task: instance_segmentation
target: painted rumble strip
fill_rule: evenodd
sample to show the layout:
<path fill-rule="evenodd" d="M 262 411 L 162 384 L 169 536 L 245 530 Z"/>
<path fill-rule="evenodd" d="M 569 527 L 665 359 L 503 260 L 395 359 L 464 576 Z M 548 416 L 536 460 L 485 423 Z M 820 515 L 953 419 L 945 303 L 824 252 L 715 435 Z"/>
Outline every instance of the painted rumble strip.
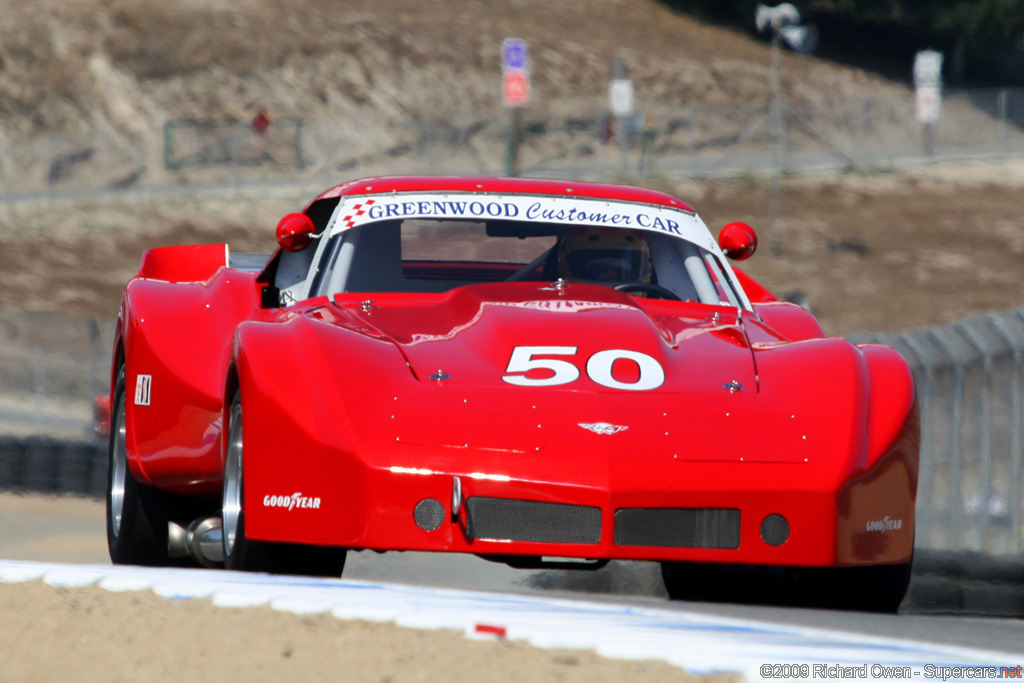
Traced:
<path fill-rule="evenodd" d="M 337 618 L 387 622 L 410 628 L 463 630 L 467 637 L 493 637 L 498 633 L 543 648 L 591 649 L 604 656 L 625 659 L 660 659 L 695 673 L 731 672 L 743 674 L 748 681 L 776 678 L 810 680 L 874 679 L 972 681 L 984 675 L 979 667 L 1017 667 L 1012 655 L 802 627 L 716 617 L 694 613 L 522 595 L 477 592 L 354 581 L 186 569 L 160 569 L 118 566 L 82 566 L 0 560 L 0 583 L 41 580 L 53 586 L 74 587 L 96 585 L 111 591 L 150 590 L 167 599 L 209 598 L 217 606 L 244 607 L 264 606 L 296 614 L 329 613 Z M 808 675 L 799 675 L 792 665 L 808 665 Z"/>

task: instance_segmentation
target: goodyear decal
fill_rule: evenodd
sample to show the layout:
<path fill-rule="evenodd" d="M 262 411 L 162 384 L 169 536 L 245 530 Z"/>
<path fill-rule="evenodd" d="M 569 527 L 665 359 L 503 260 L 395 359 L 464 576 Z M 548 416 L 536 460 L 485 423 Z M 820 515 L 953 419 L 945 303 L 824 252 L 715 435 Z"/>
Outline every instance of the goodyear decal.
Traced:
<path fill-rule="evenodd" d="M 296 492 L 289 496 L 283 495 L 268 495 L 264 497 L 263 503 L 264 507 L 273 507 L 285 509 L 289 511 L 299 508 L 303 508 L 320 509 L 322 500 L 318 497 L 303 496 L 301 492 Z"/>
<path fill-rule="evenodd" d="M 668 207 L 595 199 L 469 194 L 396 193 L 369 197 L 348 197 L 339 205 L 332 231 L 332 235 L 375 221 L 403 219 L 511 220 L 544 223 L 631 228 L 661 233 L 683 238 L 716 251 L 714 242 L 703 223 L 692 213 Z"/>
<path fill-rule="evenodd" d="M 887 516 L 878 520 L 871 520 L 866 523 L 865 530 L 868 532 L 879 532 L 883 534 L 889 531 L 898 530 L 902 530 L 903 520 L 900 518 L 892 518 Z"/>

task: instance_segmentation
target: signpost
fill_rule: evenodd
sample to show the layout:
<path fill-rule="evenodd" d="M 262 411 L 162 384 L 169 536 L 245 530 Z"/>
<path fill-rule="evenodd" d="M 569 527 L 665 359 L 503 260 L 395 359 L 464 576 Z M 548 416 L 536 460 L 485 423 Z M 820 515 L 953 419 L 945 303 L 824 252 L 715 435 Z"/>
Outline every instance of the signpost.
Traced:
<path fill-rule="evenodd" d="M 620 162 L 623 169 L 627 167 L 628 138 L 627 122 L 634 112 L 634 89 L 632 81 L 628 78 L 628 70 L 624 59 L 620 57 L 613 62 L 613 75 L 609 87 L 609 109 L 616 118 L 620 153 Z"/>
<path fill-rule="evenodd" d="M 943 53 L 932 50 L 917 51 L 914 62 L 913 73 L 915 88 L 915 109 L 916 119 L 925 126 L 925 145 L 927 156 L 934 157 L 933 125 L 939 120 L 941 105 L 942 71 Z"/>
<path fill-rule="evenodd" d="M 513 177 L 519 175 L 518 162 L 519 147 L 521 143 L 521 109 L 529 104 L 530 96 L 530 75 L 528 47 L 526 42 L 519 38 L 506 38 L 502 43 L 503 102 L 505 106 L 511 109 L 511 119 L 506 161 L 506 174 Z"/>
<path fill-rule="evenodd" d="M 506 38 L 502 44 L 502 52 L 503 60 L 502 67 L 504 87 L 504 105 L 511 108 L 524 107 L 529 103 L 530 95 L 530 76 L 528 46 L 524 40 L 517 38 Z"/>
<path fill-rule="evenodd" d="M 629 116 L 634 113 L 634 89 L 631 80 L 627 79 L 616 79 L 611 81 L 609 89 L 609 106 L 610 110 L 615 116 L 620 118 Z"/>

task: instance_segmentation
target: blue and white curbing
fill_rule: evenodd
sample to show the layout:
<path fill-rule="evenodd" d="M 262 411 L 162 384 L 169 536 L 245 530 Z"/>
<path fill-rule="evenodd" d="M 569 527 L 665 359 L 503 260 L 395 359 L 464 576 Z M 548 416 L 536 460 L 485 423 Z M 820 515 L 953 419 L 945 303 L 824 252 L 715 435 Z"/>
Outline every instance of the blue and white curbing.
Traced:
<path fill-rule="evenodd" d="M 523 640 L 539 648 L 591 649 L 606 657 L 625 659 L 659 659 L 697 674 L 740 673 L 748 680 L 764 680 L 763 665 L 795 663 L 867 668 L 867 678 L 883 678 L 880 668 L 872 675 L 872 667 L 910 667 L 911 675 L 902 680 L 975 680 L 980 667 L 1019 666 L 1014 655 L 804 627 L 711 616 L 689 612 L 520 595 L 479 592 L 367 582 L 187 569 L 164 569 L 96 565 L 84 566 L 0 560 L 0 582 L 11 583 L 40 580 L 56 587 L 98 586 L 113 592 L 147 590 L 170 600 L 205 598 L 222 607 L 265 607 L 297 614 L 329 613 L 339 619 L 391 622 L 409 628 L 458 630 L 473 638 L 486 637 L 479 632 L 498 629 L 511 639 Z M 849 678 L 849 671 L 827 670 L 826 674 L 800 678 L 822 680 Z"/>

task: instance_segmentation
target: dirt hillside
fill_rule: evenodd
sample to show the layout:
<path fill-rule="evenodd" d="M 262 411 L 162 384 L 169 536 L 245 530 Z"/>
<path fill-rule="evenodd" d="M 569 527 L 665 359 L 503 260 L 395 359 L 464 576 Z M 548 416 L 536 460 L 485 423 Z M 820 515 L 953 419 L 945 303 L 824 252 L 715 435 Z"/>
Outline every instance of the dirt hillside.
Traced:
<path fill-rule="evenodd" d="M 615 57 L 626 58 L 639 103 L 751 106 L 768 100 L 769 49 L 765 43 L 673 13 L 653 0 L 512 0 L 500 4 L 475 0 L 351 0 L 341 4 L 327 0 L 254 0 L 160 3 L 131 0 L 2 0 L 3 21 L 0 30 L 0 136 L 11 139 L 51 132 L 114 130 L 128 136 L 140 130 L 158 132 L 167 120 L 187 117 L 248 119 L 261 107 L 273 115 L 335 120 L 373 129 L 416 118 L 471 112 L 500 114 L 500 45 L 503 38 L 518 35 L 530 44 L 533 106 L 564 111 L 604 104 Z M 905 92 L 903 88 L 866 73 L 791 54 L 784 55 L 787 94 L 795 100 L 827 100 L 854 95 Z"/>
<path fill-rule="evenodd" d="M 892 331 L 951 322 L 981 312 L 1003 310 L 1024 305 L 1024 222 L 1020 218 L 1020 193 L 1024 183 L 1024 163 L 1008 162 L 999 164 L 964 164 L 869 176 L 856 175 L 787 181 L 783 186 L 777 236 L 781 253 L 771 254 L 766 185 L 736 181 L 668 183 L 669 189 L 695 205 L 712 231 L 732 220 L 747 220 L 759 231 L 763 246 L 750 261 L 739 264 L 779 296 L 801 291 L 829 334 Z M 218 199 L 175 198 L 156 201 L 86 202 L 0 206 L 0 233 L 5 247 L 0 252 L 0 307 L 86 316 L 110 322 L 116 314 L 124 284 L 136 271 L 142 251 L 150 246 L 226 241 L 233 251 L 266 252 L 273 248 L 273 229 L 282 214 L 301 208 L 305 195 Z"/>
<path fill-rule="evenodd" d="M 497 4 L 473 0 L 353 0 L 342 5 L 324 0 L 150 3 L 139 0 L 0 0 L 0 144 L 93 132 L 130 144 L 137 134 L 158 141 L 164 122 L 183 117 L 247 119 L 262 107 L 276 117 L 336 120 L 341 128 L 387 139 L 389 129 L 400 122 L 474 112 L 500 117 L 500 41 L 513 34 L 530 41 L 534 112 L 595 111 L 605 105 L 612 60 L 626 58 L 639 104 L 765 107 L 769 97 L 769 46 L 740 33 L 699 24 L 650 0 L 516 0 Z M 748 268 L 778 294 L 802 290 L 830 333 L 889 330 L 946 322 L 977 312 L 1024 304 L 1024 226 L 1019 218 L 1019 189 L 1024 180 L 1013 166 L 972 165 L 785 181 L 778 225 L 781 255 L 757 255 Z M 218 201 L 183 200 L 28 203 L 0 206 L 0 306 L 108 317 L 115 315 L 120 291 L 147 246 L 195 241 L 228 241 L 236 251 L 266 251 L 278 216 L 300 207 L 308 196 L 260 197 Z M 792 102 L 812 102 L 821 110 L 846 97 L 908 94 L 906 86 L 810 57 L 784 54 L 784 89 Z M 697 183 L 663 175 L 648 181 L 693 203 L 713 229 L 733 219 L 747 220 L 769 239 L 767 183 L 762 179 Z M 22 172 L 15 158 L 0 159 L 0 169 L 8 179 Z M 404 171 L 400 158 L 391 172 Z"/>

